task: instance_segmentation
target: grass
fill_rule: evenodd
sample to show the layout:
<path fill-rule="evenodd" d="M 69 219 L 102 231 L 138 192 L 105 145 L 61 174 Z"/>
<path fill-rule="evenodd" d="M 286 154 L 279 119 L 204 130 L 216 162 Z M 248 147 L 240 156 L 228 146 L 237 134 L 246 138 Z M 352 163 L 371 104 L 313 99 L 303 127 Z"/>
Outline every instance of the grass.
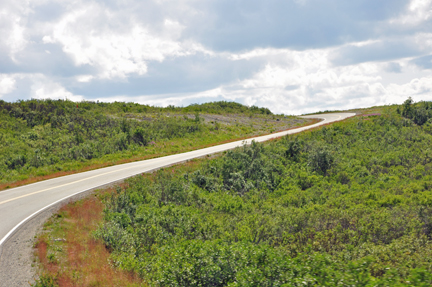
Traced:
<path fill-rule="evenodd" d="M 83 286 L 149 286 L 136 274 L 116 268 L 110 259 L 110 251 L 101 239 L 95 239 L 93 234 L 103 222 L 103 199 L 109 197 L 120 189 L 126 188 L 129 184 L 123 183 L 112 187 L 99 190 L 93 195 L 78 201 L 65 204 L 44 224 L 43 231 L 37 237 L 34 246 L 34 255 L 38 265 L 39 278 L 33 286 L 38 287 L 56 286 L 60 287 Z M 208 158 L 194 159 L 174 166 L 163 168 L 173 174 L 177 173 L 190 172 Z M 145 173 L 140 175 L 154 181 L 156 173 Z"/>
<path fill-rule="evenodd" d="M 103 206 L 102 199 L 111 195 L 119 188 L 124 189 L 125 183 L 113 187 L 97 191 L 95 195 L 76 202 L 66 204 L 45 223 L 43 232 L 38 235 L 35 245 L 35 256 L 39 264 L 39 279 L 34 286 L 38 287 L 49 286 L 148 286 L 136 274 L 120 270 L 113 265 L 110 260 L 110 252 L 102 241 L 94 238 L 93 233 L 103 221 Z M 193 170 L 198 165 L 208 158 L 190 160 L 181 164 L 166 168 L 171 173 L 181 173 Z M 115 164 L 144 159 L 136 157 L 117 161 Z M 87 166 L 85 170 L 111 165 L 113 163 L 97 166 Z M 147 173 L 142 175 L 153 180 L 155 173 Z M 60 174 L 65 176 L 66 172 L 44 176 L 50 178 Z M 167 152 L 156 154 L 153 157 L 171 154 Z M 313 119 L 307 122 L 309 125 L 320 121 Z M 210 143 L 195 148 L 202 148 L 214 145 Z M 174 144 L 168 143 L 164 145 L 169 147 Z M 216 144 L 233 141 L 227 140 Z"/>
<path fill-rule="evenodd" d="M 148 286 L 132 273 L 119 270 L 113 267 L 109 259 L 110 254 L 101 241 L 93 238 L 92 233 L 102 221 L 103 212 L 103 206 L 99 197 L 92 197 L 73 203 L 67 204 L 60 209 L 57 213 L 50 218 L 44 226 L 44 232 L 38 236 L 35 246 L 35 255 L 39 263 L 40 273 L 40 277 L 34 286 L 59 286 L 63 287 L 76 286 Z M 113 192 L 113 188 L 104 190 L 105 195 Z"/>
<path fill-rule="evenodd" d="M 271 133 L 313 124 L 320 120 L 314 119 L 303 119 L 299 125 L 289 124 L 290 128 L 286 128 L 287 124 L 279 121 L 264 121 L 266 118 L 260 117 L 258 122 L 255 117 L 251 119 L 251 123 L 260 127 L 246 128 L 244 123 L 240 126 L 229 126 L 233 123 L 228 123 L 223 132 L 210 134 L 198 135 L 193 134 L 188 136 L 167 141 L 163 141 L 144 147 L 135 148 L 112 154 L 108 154 L 101 158 L 95 158 L 90 160 L 66 162 L 59 165 L 48 165 L 35 169 L 29 170 L 25 173 L 21 173 L 16 175 L 9 175 L 11 179 L 3 179 L 0 185 L 0 191 L 11 188 L 33 183 L 44 180 L 105 167 L 115 165 L 154 158 L 195 150 L 221 144 L 240 140 Z M 241 117 L 243 121 L 249 117 Z"/>
<path fill-rule="evenodd" d="M 43 233 L 38 236 L 35 246 L 35 255 L 39 263 L 40 271 L 40 278 L 35 286 L 148 286 L 134 274 L 117 269 L 110 261 L 110 253 L 102 242 L 94 238 L 93 233 L 103 221 L 103 207 L 101 199 L 115 192 L 115 187 L 108 189 L 99 191 L 98 195 L 89 197 L 78 202 L 66 204 L 45 224 Z M 127 158 L 123 153 L 121 158 L 115 158 L 113 154 L 109 161 L 105 158 L 94 160 L 91 164 L 84 162 L 77 166 L 71 166 L 71 170 L 33 177 L 13 184 L 18 185 L 78 172 L 99 168 L 111 165 L 157 157 L 205 147 L 250 137 L 231 139 L 227 136 L 227 138 L 219 137 L 217 143 L 214 139 L 201 138 L 194 141 L 190 138 L 180 139 L 159 144 L 159 146 L 153 146 L 148 149 L 145 154 L 129 151 Z M 184 169 L 189 169 L 205 159 L 197 159 L 169 168 L 174 173 Z M 302 125 L 309 125 L 320 121 L 313 118 Z M 144 174 L 150 178 L 154 174 Z M 0 188 L 5 188 L 4 183 Z"/>
<path fill-rule="evenodd" d="M 102 198 L 115 192 L 116 187 L 98 191 L 97 195 L 86 198 L 77 202 L 65 204 L 61 209 L 48 220 L 44 226 L 44 231 L 37 238 L 35 245 L 35 256 L 39 264 L 39 271 L 40 277 L 35 286 L 148 286 L 137 275 L 115 268 L 110 261 L 110 253 L 102 241 L 94 238 L 93 233 L 103 221 L 103 209 Z M 167 155 L 229 142 L 240 138 L 221 141 L 214 143 L 205 141 L 209 139 L 201 139 L 192 144 L 189 139 L 168 142 L 163 144 L 164 149 L 156 153 L 148 155 L 137 155 L 127 158 L 95 163 L 68 172 L 64 171 L 37 177 L 33 177 L 13 184 L 15 185 L 28 183 L 82 171 L 94 169 L 116 164 L 124 163 Z M 169 168 L 170 172 L 175 173 L 191 169 L 205 159 L 196 159 Z M 314 124 L 320 120 L 313 119 L 307 121 L 304 125 Z M 152 178 L 155 174 L 142 174 L 147 177 Z M 239 139 L 250 138 L 251 136 Z"/>
<path fill-rule="evenodd" d="M 48 221 L 45 227 L 45 232 L 38 236 L 35 252 L 41 267 L 41 278 L 38 284 L 43 281 L 49 283 L 40 286 L 47 286 L 51 282 L 60 286 L 147 286 L 136 275 L 116 269 L 110 261 L 110 253 L 102 242 L 95 240 L 92 234 L 103 220 L 103 209 L 101 198 L 115 192 L 115 187 L 101 192 L 102 196 L 93 196 L 78 202 L 66 205 Z M 155 154 L 134 154 L 129 158 L 117 159 L 107 162 L 94 163 L 94 166 L 86 166 L 82 168 L 87 170 L 114 164 L 161 156 L 183 151 L 209 146 L 223 142 L 223 138 L 217 143 L 206 142 L 203 138 L 198 143 L 189 138 L 181 141 L 172 141 L 161 144 L 159 152 L 154 149 Z M 371 120 L 366 117 L 379 114 L 383 111 L 383 107 L 372 107 L 374 108 L 351 110 L 359 116 L 364 116 L 364 120 Z M 183 164 L 168 168 L 169 171 L 176 172 L 192 167 L 197 163 L 204 160 L 198 159 Z M 145 174 L 144 176 L 152 177 L 152 174 Z M 233 141 L 227 138 L 224 142 Z"/>

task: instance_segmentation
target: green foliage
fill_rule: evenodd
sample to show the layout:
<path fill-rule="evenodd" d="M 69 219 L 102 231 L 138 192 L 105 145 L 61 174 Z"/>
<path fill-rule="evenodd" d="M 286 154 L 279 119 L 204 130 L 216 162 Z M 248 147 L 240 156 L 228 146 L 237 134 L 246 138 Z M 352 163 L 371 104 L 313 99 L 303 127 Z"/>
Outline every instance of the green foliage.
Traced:
<path fill-rule="evenodd" d="M 302 149 L 302 144 L 296 139 L 297 140 L 292 140 L 288 142 L 288 147 L 285 153 L 287 157 L 295 161 L 297 161 L 299 158 L 300 153 Z"/>
<path fill-rule="evenodd" d="M 201 112 L 206 112 L 218 114 L 229 114 L 242 113 L 259 114 L 272 115 L 271 111 L 267 108 L 261 108 L 254 106 L 248 107 L 235 102 L 221 101 L 217 102 L 212 102 L 200 104 L 192 104 L 187 107 L 183 108 L 176 108 L 171 106 L 171 110 L 182 109 L 188 112 L 192 112 L 196 113 Z"/>
<path fill-rule="evenodd" d="M 59 286 L 57 282 L 58 281 L 57 278 L 54 277 L 50 275 L 46 275 L 44 274 L 37 279 L 34 284 L 33 284 L 30 286 L 37 287 L 55 287 Z"/>
<path fill-rule="evenodd" d="M 351 118 L 344 122 L 263 145 L 256 143 L 229 151 L 224 155 L 202 163 L 195 167 L 179 167 L 180 173 L 169 170 L 158 171 L 152 178 L 138 177 L 128 180 L 129 187 L 106 199 L 105 223 L 97 233 L 112 251 L 113 262 L 121 268 L 134 271 L 154 286 L 283 286 L 423 286 L 430 285 L 432 281 L 432 185 L 432 157 L 428 148 L 432 145 L 432 136 L 426 126 L 407 125 L 406 120 L 397 114 L 394 107 L 387 107 L 381 116 Z"/>
<path fill-rule="evenodd" d="M 33 100 L 10 103 L 0 100 L 0 140 L 2 144 L 0 148 L 0 182 L 5 183 L 36 175 L 44 175 L 64 170 L 74 169 L 78 165 L 85 166 L 83 163 L 91 160 L 101 162 L 117 160 L 139 154 L 149 155 L 159 153 L 162 148 L 167 149 L 164 143 L 168 141 L 183 142 L 190 149 L 192 145 L 186 142 L 192 142 L 197 146 L 245 136 L 254 133 L 254 128 L 248 123 L 236 124 L 235 128 L 223 124 L 206 122 L 200 113 L 214 113 L 219 114 L 236 113 L 244 116 L 273 117 L 268 109 L 244 106 L 238 103 L 226 102 L 216 102 L 184 107 L 172 107 L 162 108 L 130 103 L 75 102 L 59 100 Z M 175 146 L 170 149 L 179 151 L 179 147 Z"/>
<path fill-rule="evenodd" d="M 308 165 L 314 173 L 315 172 L 326 175 L 327 171 L 332 167 L 334 161 L 332 153 L 329 147 L 327 146 L 315 146 L 312 151 L 310 151 L 308 158 Z"/>
<path fill-rule="evenodd" d="M 420 126 L 424 124 L 430 119 L 432 119 L 432 103 L 430 102 L 420 102 L 416 104 L 415 105 L 411 97 L 409 97 L 403 104 L 401 114 L 406 118 L 412 119 L 415 124 L 420 125 Z"/>
<path fill-rule="evenodd" d="M 411 117 L 412 113 L 412 107 L 413 101 L 411 97 L 410 97 L 406 100 L 405 100 L 402 106 L 402 116 L 407 117 Z"/>

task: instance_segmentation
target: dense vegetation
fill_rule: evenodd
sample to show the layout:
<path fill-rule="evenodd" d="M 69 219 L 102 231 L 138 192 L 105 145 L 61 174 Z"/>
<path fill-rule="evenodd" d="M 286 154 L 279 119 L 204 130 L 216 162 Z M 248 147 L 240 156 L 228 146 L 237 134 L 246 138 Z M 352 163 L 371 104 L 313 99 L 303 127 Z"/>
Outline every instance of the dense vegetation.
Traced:
<path fill-rule="evenodd" d="M 266 144 L 254 144 L 230 151 L 224 155 L 196 165 L 159 171 L 151 176 L 146 175 L 130 179 L 126 186 L 106 198 L 105 221 L 96 234 L 112 252 L 112 261 L 122 269 L 135 271 L 152 286 L 283 286 L 395 286 L 399 285 L 430 286 L 432 282 L 432 126 L 431 102 L 415 103 L 409 100 L 401 107 L 384 107 L 381 113 L 357 117 L 313 131 L 291 136 Z M 426 120 L 417 120 L 417 114 L 426 115 Z"/>
<path fill-rule="evenodd" d="M 249 107 L 233 102 L 220 101 L 218 102 L 214 102 L 204 103 L 199 105 L 197 104 L 193 104 L 183 108 L 177 108 L 172 106 L 168 106 L 169 109 L 187 112 L 206 112 L 220 114 L 252 113 L 271 115 L 271 111 L 267 108 L 254 106 Z"/>
<path fill-rule="evenodd" d="M 160 154 L 162 149 L 167 149 L 163 143 L 171 141 L 169 152 L 177 152 L 203 145 L 251 135 L 257 132 L 251 124 L 236 122 L 236 126 L 223 125 L 218 122 L 205 122 L 198 113 L 216 113 L 223 114 L 227 112 L 241 114 L 247 117 L 266 117 L 272 113 L 266 108 L 248 107 L 236 103 L 226 102 L 216 102 L 182 108 L 174 107 L 161 108 L 131 103 L 115 103 L 75 102 L 59 100 L 30 100 L 11 103 L 0 101 L 0 177 L 0 183 L 6 183 L 37 175 L 44 175 L 59 171 L 79 169 L 80 164 L 84 166 L 99 158 L 101 162 L 146 155 L 153 156 Z"/>
<path fill-rule="evenodd" d="M 428 120 L 432 118 L 432 102 L 420 102 L 416 104 L 413 104 L 413 100 L 410 96 L 403 104 L 402 106 L 402 110 L 398 108 L 397 112 L 406 118 L 412 119 L 414 123 L 418 125 L 422 125 L 426 123 Z"/>

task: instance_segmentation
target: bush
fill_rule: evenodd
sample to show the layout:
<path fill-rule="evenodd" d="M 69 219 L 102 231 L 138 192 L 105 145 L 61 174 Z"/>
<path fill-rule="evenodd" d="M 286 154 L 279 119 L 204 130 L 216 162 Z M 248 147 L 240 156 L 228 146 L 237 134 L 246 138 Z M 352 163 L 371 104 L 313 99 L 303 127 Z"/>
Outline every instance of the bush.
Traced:
<path fill-rule="evenodd" d="M 311 169 L 313 171 L 323 175 L 326 175 L 328 170 L 333 166 L 334 161 L 334 157 L 329 147 L 325 146 L 317 146 L 309 153 L 308 160 L 308 165 Z"/>
<path fill-rule="evenodd" d="M 266 144 L 255 143 L 232 150 L 219 157 L 196 164 L 177 167 L 180 172 L 168 169 L 126 181 L 130 186 L 106 200 L 106 221 L 100 230 L 101 236 L 112 250 L 114 262 L 122 268 L 136 272 L 153 286 L 283 286 L 389 286 L 430 284 L 432 248 L 432 193 L 429 173 L 431 166 L 425 147 L 432 146 L 432 136 L 422 127 L 412 124 L 394 112 L 395 107 L 389 107 L 386 113 L 365 119 L 358 117 L 325 129 L 302 134 L 294 140 L 288 138 Z"/>
<path fill-rule="evenodd" d="M 150 138 L 145 129 L 141 127 L 137 127 L 134 131 L 133 136 L 133 140 L 137 143 L 146 146 L 150 140 Z"/>
<path fill-rule="evenodd" d="M 428 102 L 420 102 L 416 104 L 415 105 L 411 97 L 410 97 L 403 103 L 402 107 L 402 111 L 401 114 L 406 118 L 413 119 L 414 123 L 421 126 L 421 125 L 425 124 L 428 120 L 432 118 L 432 105 Z"/>
<path fill-rule="evenodd" d="M 37 287 L 55 287 L 59 286 L 57 278 L 54 277 L 50 275 L 43 274 L 43 275 L 38 278 L 35 282 L 35 283 L 30 286 Z"/>
<path fill-rule="evenodd" d="M 291 159 L 295 161 L 297 161 L 302 147 L 301 143 L 297 140 L 293 140 L 288 142 L 288 147 L 285 153 L 286 156 Z"/>

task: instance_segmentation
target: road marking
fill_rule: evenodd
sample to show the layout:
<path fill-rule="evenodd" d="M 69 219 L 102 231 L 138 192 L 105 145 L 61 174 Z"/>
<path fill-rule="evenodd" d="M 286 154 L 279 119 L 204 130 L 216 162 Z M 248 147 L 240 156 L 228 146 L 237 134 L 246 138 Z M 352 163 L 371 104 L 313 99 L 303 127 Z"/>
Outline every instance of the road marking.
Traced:
<path fill-rule="evenodd" d="M 121 171 L 132 168 L 135 166 L 131 166 L 131 167 L 124 168 L 119 170 L 116 170 L 97 175 L 61 185 L 41 190 L 30 193 L 13 198 L 0 202 L 0 205 L 19 199 L 40 193 L 54 189 L 59 188 L 80 182 L 98 177 L 108 174 Z M 285 135 L 293 133 L 301 132 L 305 129 L 309 129 L 316 124 L 312 125 L 303 127 L 299 127 L 297 131 L 295 129 L 293 130 L 284 131 L 271 135 L 260 136 L 255 139 L 259 139 L 258 140 L 264 139 L 264 141 L 268 140 L 270 136 L 274 136 L 276 137 L 283 136 L 279 134 L 285 134 Z M 236 141 L 231 143 L 223 144 L 220 146 L 227 145 L 231 145 L 240 143 L 240 141 Z M 252 140 L 250 139 L 245 139 L 247 140 L 242 140 L 241 143 L 248 143 Z M 181 154 L 173 154 L 175 155 L 170 155 L 172 156 L 176 156 Z M 193 152 L 199 151 L 201 150 L 196 150 L 194 151 L 190 151 Z M 323 122 L 319 123 L 317 124 L 323 124 L 321 123 Z M 204 150 L 207 149 L 206 147 Z"/>
<path fill-rule="evenodd" d="M 91 179 L 102 176 L 108 174 L 121 171 L 132 168 L 134 167 L 128 167 L 118 170 L 116 170 L 100 174 L 90 177 L 85 178 L 83 179 L 57 186 L 41 190 L 37 191 L 27 194 L 23 195 L 13 198 L 0 202 L 0 205 L 16 200 L 22 198 L 30 196 L 36 194 L 44 192 L 50 190 L 54 189 L 59 188 L 73 184 Z"/>
<path fill-rule="evenodd" d="M 116 170 L 97 175 L 79 180 L 61 185 L 41 190 L 30 193 L 13 198 L 0 202 L 0 205 L 19 199 L 23 198 L 40 193 L 58 188 L 59 188 L 73 184 L 98 177 L 108 174 L 121 171 L 132 168 L 134 167 L 128 167 L 118 170 Z M 295 133 L 303 131 L 305 129 L 309 129 L 313 126 L 317 125 L 321 125 L 324 121 L 325 123 L 326 117 L 322 122 L 311 125 L 310 126 L 300 127 L 296 129 L 292 130 L 284 131 L 272 135 L 277 137 L 279 136 L 278 134 L 286 133 L 287 134 Z M 255 139 L 259 139 L 261 138 L 265 140 L 268 140 L 267 136 L 271 136 L 270 135 L 266 135 L 264 136 L 260 136 Z M 242 143 L 245 142 L 249 142 L 250 140 L 251 139 L 247 139 L 242 141 Z M 230 144 L 236 143 L 238 142 L 234 142 L 232 143 L 227 143 Z M 176 155 L 180 155 L 178 154 L 174 154 L 174 156 Z M 338 117 L 341 118 L 341 116 Z"/>
<path fill-rule="evenodd" d="M 0 205 L 19 199 L 33 195 L 47 191 L 54 189 L 59 188 L 73 184 L 84 181 L 92 179 L 98 177 L 108 174 L 125 170 L 133 168 L 137 168 L 137 166 L 130 166 L 128 167 L 108 172 L 89 177 L 83 179 L 57 186 L 37 191 L 27 194 L 23 195 L 0 202 Z M 177 156 L 181 154 L 174 154 L 167 157 L 173 156 Z M 190 151 L 193 152 L 199 151 L 201 150 L 197 150 L 195 151 Z M 232 143 L 236 143 L 238 142 L 234 142 Z"/>
<path fill-rule="evenodd" d="M 90 188 L 86 190 L 82 190 L 69 195 L 46 206 L 40 209 L 24 219 L 8 232 L 0 241 L 0 247 L 15 231 L 16 230 L 27 221 L 39 213 L 63 201 L 76 195 L 91 189 L 93 188 Z M 120 180 L 128 178 L 129 176 L 124 177 L 110 182 L 108 182 L 104 184 L 109 184 L 117 181 Z"/>
<path fill-rule="evenodd" d="M 99 186 L 96 186 L 76 192 L 63 198 L 40 209 L 24 219 L 9 231 L 4 237 L 0 239 L 0 247 L 18 228 L 31 218 L 42 211 L 77 194 L 84 192 L 93 188 L 97 188 Z M 129 166 L 129 167 L 100 174 L 73 182 L 50 188 L 49 188 L 7 200 L 0 202 L 0 205 L 18 199 L 39 193 L 83 181 L 104 175 L 128 169 L 138 167 L 136 166 Z M 325 124 L 328 119 L 318 115 L 318 117 L 324 120 L 320 122 L 309 126 L 300 127 L 292 130 L 286 131 L 286 134 L 291 134 L 296 133 L 313 128 L 313 127 L 318 126 Z M 127 176 L 104 183 L 103 185 L 109 184 L 124 179 L 131 177 L 128 174 Z M 249 142 L 249 141 L 261 138 L 265 138 L 266 136 L 259 137 L 248 139 L 243 141 Z M 158 159 L 171 157 L 181 154 L 175 154 L 169 156 L 158 158 Z M 173 164 L 183 161 L 178 159 L 177 161 L 169 163 L 168 164 Z M 283 132 L 278 135 L 273 133 L 273 136 L 280 137 Z M 345 118 L 355 116 L 355 114 L 351 114 Z M 338 120 L 330 120 L 330 122 L 334 122 Z M 313 118 L 311 115 L 306 118 Z M 197 151 L 202 151 L 206 149 L 196 150 Z M 184 154 L 194 152 L 191 151 Z M 343 117 L 340 114 L 339 118 Z M 141 171 L 144 172 L 149 172 L 147 171 Z M 192 157 L 188 159 L 195 158 Z M 146 160 L 147 162 L 150 160 Z"/>

